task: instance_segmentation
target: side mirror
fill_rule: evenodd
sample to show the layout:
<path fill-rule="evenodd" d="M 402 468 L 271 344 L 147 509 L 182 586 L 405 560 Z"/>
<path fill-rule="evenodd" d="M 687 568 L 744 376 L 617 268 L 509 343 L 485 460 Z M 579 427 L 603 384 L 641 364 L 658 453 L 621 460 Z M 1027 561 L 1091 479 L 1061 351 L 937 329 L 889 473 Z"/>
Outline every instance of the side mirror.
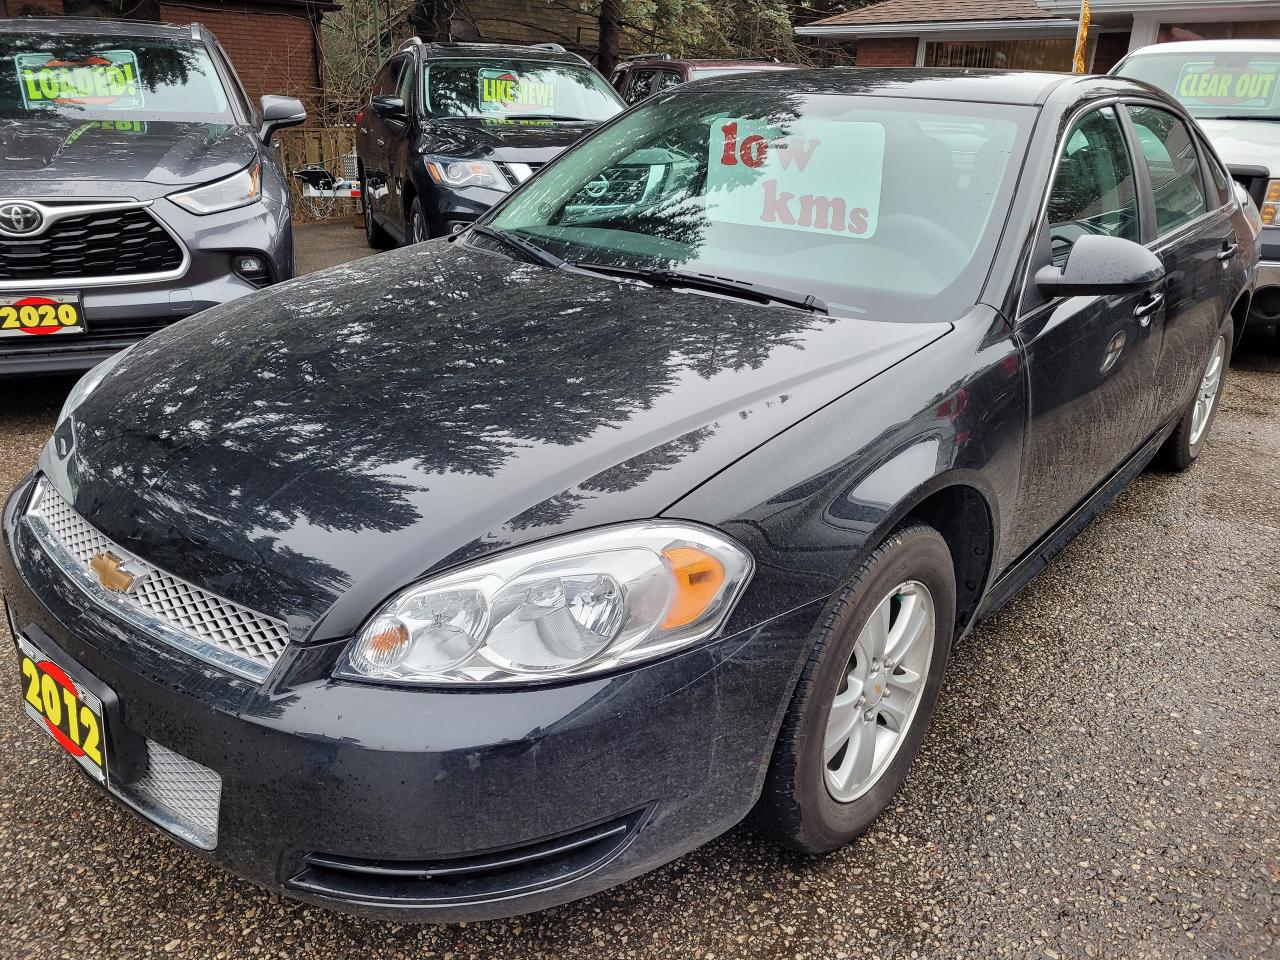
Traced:
<path fill-rule="evenodd" d="M 1132 293 L 1147 289 L 1164 279 L 1165 271 L 1161 260 L 1148 249 L 1135 242 L 1117 237 L 1087 234 L 1075 241 L 1064 267 L 1046 266 L 1037 271 L 1034 278 L 1037 288 L 1047 297 L 1090 296 Z"/>
<path fill-rule="evenodd" d="M 400 97 L 384 95 L 377 95 L 372 98 L 373 109 L 381 116 L 392 119 L 403 119 L 406 115 L 406 108 L 405 101 Z"/>
<path fill-rule="evenodd" d="M 266 95 L 261 98 L 262 123 L 259 134 L 264 143 L 270 144 L 275 132 L 280 129 L 305 123 L 307 116 L 306 109 L 298 98 L 270 95 Z"/>

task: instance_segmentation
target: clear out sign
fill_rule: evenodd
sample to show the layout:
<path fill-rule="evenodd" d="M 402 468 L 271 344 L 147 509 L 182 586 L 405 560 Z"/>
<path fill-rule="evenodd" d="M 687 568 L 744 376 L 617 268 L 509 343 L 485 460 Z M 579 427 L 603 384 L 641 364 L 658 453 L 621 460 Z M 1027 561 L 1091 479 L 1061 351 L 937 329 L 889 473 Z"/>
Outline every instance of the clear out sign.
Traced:
<path fill-rule="evenodd" d="M 708 150 L 707 208 L 710 218 L 723 222 L 817 232 L 853 238 L 870 238 L 876 232 L 885 147 L 885 131 L 879 123 L 860 121 L 807 120 L 787 130 L 762 120 L 725 117 L 711 123 Z"/>
<path fill-rule="evenodd" d="M 1181 101 L 1217 106 L 1228 106 L 1250 110 L 1267 110 L 1275 100 L 1280 72 L 1280 60 L 1265 61 L 1252 60 L 1246 63 L 1227 65 L 1211 62 L 1188 62 L 1183 66 L 1176 89 L 1177 96 Z"/>

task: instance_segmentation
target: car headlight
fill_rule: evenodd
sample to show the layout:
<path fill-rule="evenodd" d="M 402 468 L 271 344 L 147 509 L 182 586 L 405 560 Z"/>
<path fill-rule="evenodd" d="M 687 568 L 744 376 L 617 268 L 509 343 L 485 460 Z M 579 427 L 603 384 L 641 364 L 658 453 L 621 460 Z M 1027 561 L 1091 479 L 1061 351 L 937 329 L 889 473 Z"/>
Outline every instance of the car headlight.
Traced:
<path fill-rule="evenodd" d="M 505 191 L 510 191 L 510 184 L 494 162 L 483 160 L 454 159 L 443 157 L 436 157 L 428 160 L 426 169 L 435 183 L 451 186 L 480 186 Z"/>
<path fill-rule="evenodd" d="M 194 214 L 203 215 L 226 211 L 257 202 L 261 196 L 261 162 L 256 162 L 229 177 L 189 190 L 169 195 L 168 199 Z"/>
<path fill-rule="evenodd" d="M 685 522 L 655 520 L 615 526 L 557 538 L 533 546 L 515 549 L 407 588 L 374 614 L 345 651 L 336 675 L 351 679 L 447 684 L 534 682 L 585 676 L 656 657 L 705 639 L 722 626 L 753 572 L 753 559 L 744 548 L 715 530 Z"/>

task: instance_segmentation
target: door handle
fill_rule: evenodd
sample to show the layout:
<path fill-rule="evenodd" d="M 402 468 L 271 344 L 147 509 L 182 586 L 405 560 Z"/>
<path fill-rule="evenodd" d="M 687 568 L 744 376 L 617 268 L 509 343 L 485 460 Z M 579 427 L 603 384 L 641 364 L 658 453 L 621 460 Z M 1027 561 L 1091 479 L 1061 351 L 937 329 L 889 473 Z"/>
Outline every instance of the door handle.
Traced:
<path fill-rule="evenodd" d="M 1218 260 L 1225 263 L 1228 262 L 1235 257 L 1239 249 L 1238 243 L 1230 242 L 1224 242 L 1223 248 L 1217 255 Z"/>
<path fill-rule="evenodd" d="M 1165 300 L 1165 294 L 1157 292 L 1151 294 L 1134 308 L 1134 316 L 1142 327 L 1147 326 L 1150 322 L 1152 315 L 1158 310 Z"/>

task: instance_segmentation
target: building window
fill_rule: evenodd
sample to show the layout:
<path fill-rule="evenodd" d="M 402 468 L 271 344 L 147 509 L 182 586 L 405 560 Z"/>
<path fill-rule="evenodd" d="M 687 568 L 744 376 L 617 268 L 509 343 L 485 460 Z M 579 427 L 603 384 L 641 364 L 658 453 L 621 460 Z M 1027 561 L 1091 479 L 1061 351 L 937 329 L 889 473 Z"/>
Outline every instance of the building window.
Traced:
<path fill-rule="evenodd" d="M 1075 40 L 1068 38 L 988 41 L 928 41 L 926 45 L 923 65 L 931 67 L 960 67 L 1063 71 L 1071 71 Z"/>
<path fill-rule="evenodd" d="M 1160 25 L 1157 42 L 1232 39 L 1273 39 L 1280 38 L 1280 21 L 1266 21 L 1214 22 L 1178 23 L 1164 23 Z"/>

